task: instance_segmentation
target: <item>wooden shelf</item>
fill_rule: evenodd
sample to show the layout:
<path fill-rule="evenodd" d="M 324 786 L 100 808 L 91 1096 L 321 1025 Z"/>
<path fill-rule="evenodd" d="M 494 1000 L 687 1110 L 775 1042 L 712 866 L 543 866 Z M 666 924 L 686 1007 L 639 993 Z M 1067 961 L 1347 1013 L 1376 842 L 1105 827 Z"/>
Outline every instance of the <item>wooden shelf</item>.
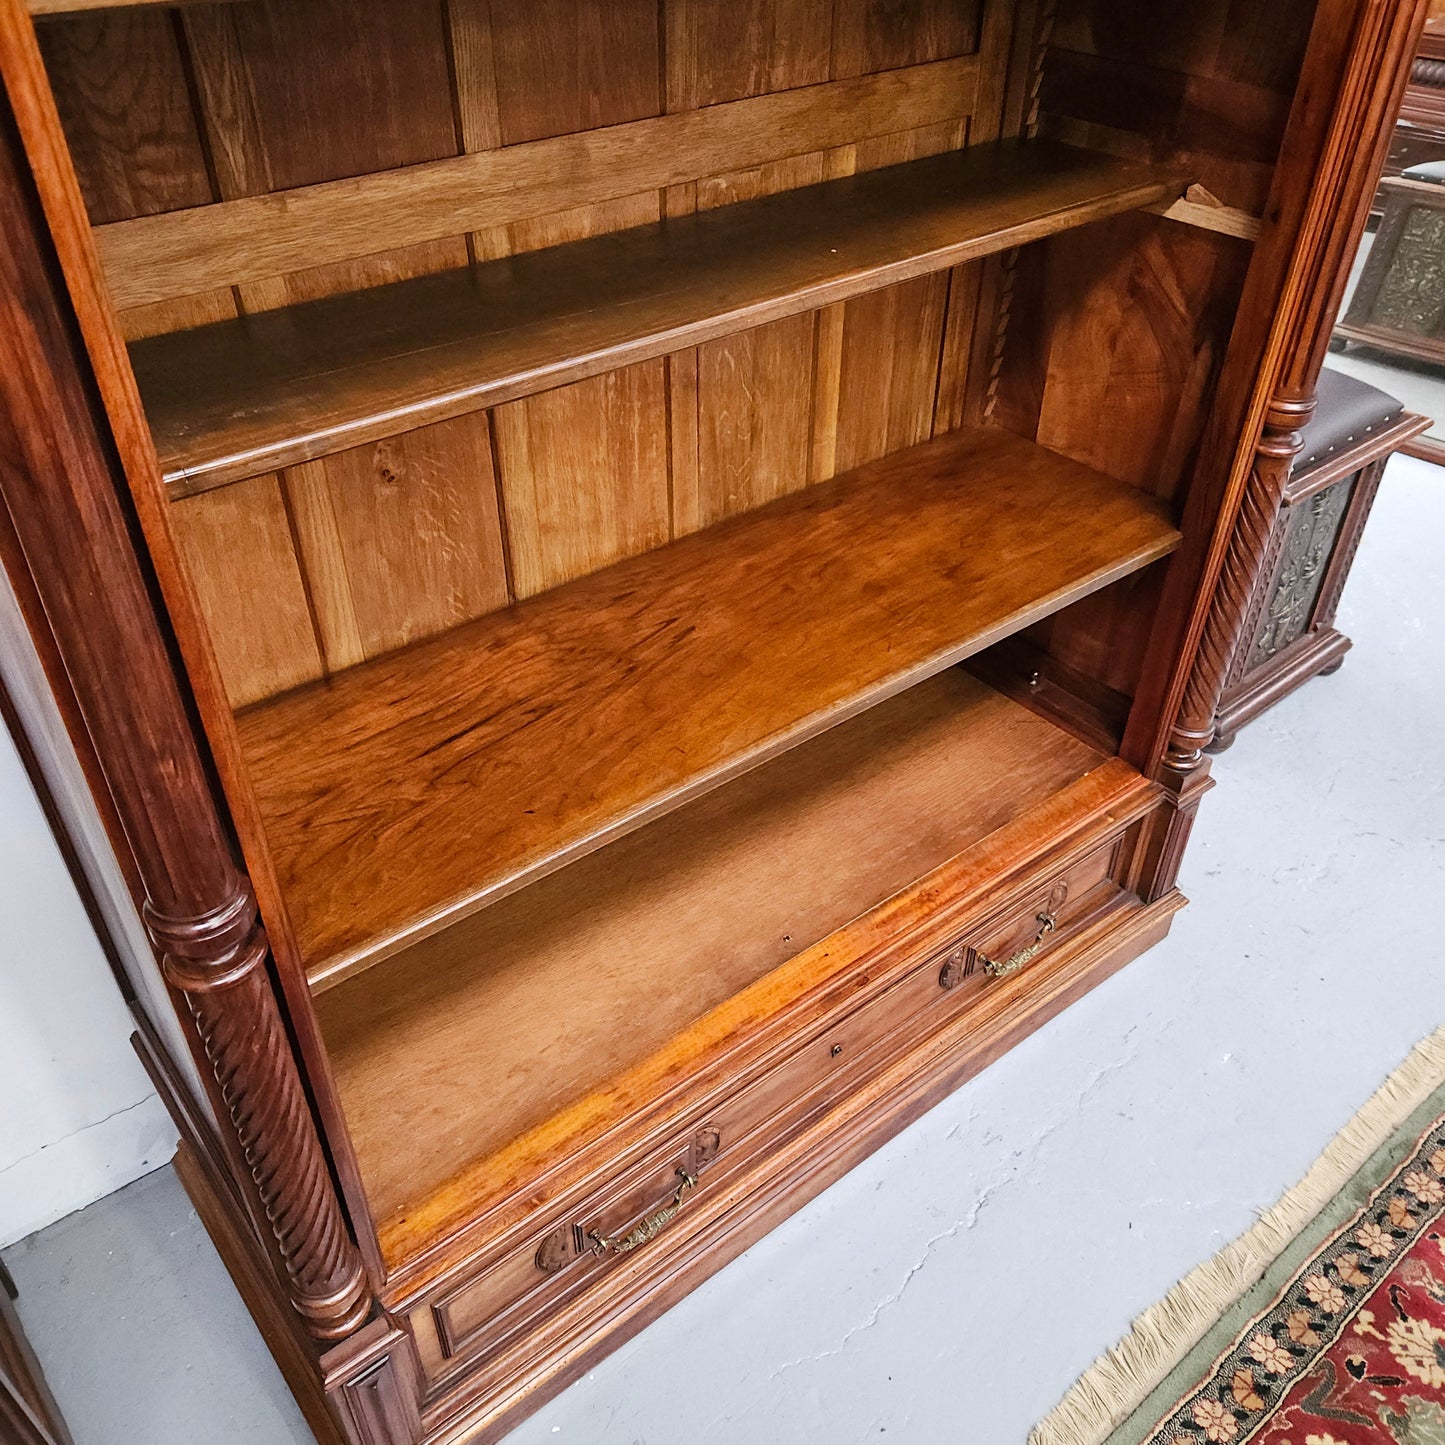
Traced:
<path fill-rule="evenodd" d="M 178 497 L 276 469 L 791 315 L 1180 194 L 1183 173 L 1040 140 L 980 146 L 546 250 L 136 342 L 130 353 L 169 488 Z"/>
<path fill-rule="evenodd" d="M 457 629 L 240 714 L 238 726 L 268 841 L 308 973 L 318 985 L 371 962 L 598 847 L 1171 551 L 1180 539 L 1155 498 L 1002 431 L 964 431 L 915 447 Z"/>
<path fill-rule="evenodd" d="M 26 0 L 26 7 L 31 15 L 35 17 L 117 8 L 177 3 L 177 0 Z"/>
<path fill-rule="evenodd" d="M 389 1254 L 405 1256 L 407 1239 L 430 1232 L 440 1190 L 469 1172 L 494 1184 L 512 1170 L 484 1166 L 500 1152 L 525 1154 L 545 1126 L 553 1147 L 626 1107 L 618 1078 L 649 1061 L 664 1078 L 679 1059 L 694 1060 L 709 1040 L 685 1032 L 760 979 L 1105 763 L 1106 757 L 953 668 L 637 833 L 420 944 L 382 970 L 357 976 L 318 999 L 319 1018 L 368 1191 Z M 472 1208 L 475 1181 L 455 1190 Z"/>

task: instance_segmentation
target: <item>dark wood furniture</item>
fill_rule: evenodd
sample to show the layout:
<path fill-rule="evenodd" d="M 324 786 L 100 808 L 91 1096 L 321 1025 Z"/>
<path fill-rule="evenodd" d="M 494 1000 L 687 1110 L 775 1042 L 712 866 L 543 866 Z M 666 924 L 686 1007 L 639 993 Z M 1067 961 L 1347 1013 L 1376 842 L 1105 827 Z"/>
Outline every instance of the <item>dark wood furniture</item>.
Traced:
<path fill-rule="evenodd" d="M 965 1078 L 1167 932 L 1225 674 L 1245 619 L 1421 23 L 1421 5 L 1359 0 L 1146 8 L 1125 0 L 785 0 L 742 7 L 715 0 L 254 0 L 183 6 L 0 0 L 0 552 L 160 962 L 130 975 L 141 1051 L 184 1134 L 178 1168 L 320 1439 L 374 1445 L 492 1439 Z"/>
<path fill-rule="evenodd" d="M 0 1263 L 0 1437 L 9 1445 L 74 1445 L 37 1359 L 25 1336 L 13 1303 L 14 1286 L 8 1271 Z"/>
<path fill-rule="evenodd" d="M 1419 164 L 1398 177 L 1384 179 L 1379 186 L 1383 214 L 1346 315 L 1335 330 L 1339 342 L 1359 342 L 1398 357 L 1439 365 L 1445 362 L 1445 161 Z"/>
<path fill-rule="evenodd" d="M 1216 737 L 1209 750 L 1221 752 L 1233 742 L 1238 730 L 1312 677 L 1337 671 L 1352 643 L 1333 626 L 1338 604 L 1389 457 L 1431 426 L 1431 419 L 1405 411 L 1395 398 L 1355 378 L 1327 368 L 1320 375 L 1316 413 L 1302 431 L 1304 445 L 1292 472 L 1216 714 Z"/>

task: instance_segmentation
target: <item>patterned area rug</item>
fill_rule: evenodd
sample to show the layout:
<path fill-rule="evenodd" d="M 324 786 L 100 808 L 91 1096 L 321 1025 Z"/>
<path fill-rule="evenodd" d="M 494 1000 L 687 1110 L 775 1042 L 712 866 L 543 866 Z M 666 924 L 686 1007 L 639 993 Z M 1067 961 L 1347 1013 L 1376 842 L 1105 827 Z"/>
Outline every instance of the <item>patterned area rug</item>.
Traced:
<path fill-rule="evenodd" d="M 1275 1304 L 1255 1320 L 1201 1387 L 1193 1391 L 1150 1436 L 1150 1442 L 1251 1440 L 1266 1445 L 1364 1445 L 1374 1441 L 1445 1445 L 1445 1258 L 1439 1224 L 1445 1205 L 1445 1120 L 1439 1118 L 1396 1172 L 1296 1274 Z"/>
<path fill-rule="evenodd" d="M 1445 1445 L 1445 1034 L 1444 1029 L 1418 1047 L 1295 1189 L 1246 1236 L 1188 1278 L 1136 1324 L 1129 1337 L 1094 1366 L 1029 1438 L 1034 1445 Z"/>

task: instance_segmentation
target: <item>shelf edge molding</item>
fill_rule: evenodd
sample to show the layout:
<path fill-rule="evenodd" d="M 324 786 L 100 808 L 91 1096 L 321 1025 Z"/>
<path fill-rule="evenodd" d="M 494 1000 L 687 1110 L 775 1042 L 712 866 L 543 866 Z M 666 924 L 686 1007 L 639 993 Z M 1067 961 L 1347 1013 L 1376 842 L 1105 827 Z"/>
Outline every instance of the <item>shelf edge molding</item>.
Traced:
<path fill-rule="evenodd" d="M 583 856 L 1172 551 L 1180 539 L 1162 505 L 1149 495 L 1003 431 L 967 430 L 924 443 L 456 629 L 240 713 L 238 725 L 267 836 L 312 987 L 370 964 Z"/>
<path fill-rule="evenodd" d="M 178 498 L 367 443 L 821 307 L 1178 195 L 1187 179 L 1177 168 L 1125 160 L 1048 141 L 1021 141 L 974 147 L 535 252 L 138 341 L 131 353 L 170 494 Z"/>

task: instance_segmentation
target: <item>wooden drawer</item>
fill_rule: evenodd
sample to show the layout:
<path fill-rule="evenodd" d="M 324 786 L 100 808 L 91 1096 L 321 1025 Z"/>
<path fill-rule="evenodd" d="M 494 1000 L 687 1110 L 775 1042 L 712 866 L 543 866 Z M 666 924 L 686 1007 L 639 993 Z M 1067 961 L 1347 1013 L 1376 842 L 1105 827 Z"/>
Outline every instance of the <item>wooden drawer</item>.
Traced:
<path fill-rule="evenodd" d="M 1050 951 L 1130 897 L 1119 880 L 1133 830 L 1122 830 L 1078 857 L 1037 873 L 1000 906 L 849 971 L 825 986 L 832 996 L 821 1022 L 782 1041 L 745 1073 L 696 1103 L 652 1145 L 593 1173 L 590 1184 L 544 1206 L 528 1229 L 497 1241 L 411 1306 L 410 1317 L 426 1372 L 436 1384 L 473 1369 L 579 1297 L 622 1262 L 666 1247 L 666 1235 L 687 1233 L 690 1213 L 706 1207 L 707 1196 L 737 1185 L 775 1151 L 934 1032 L 956 1020 L 986 993 L 1045 961 Z"/>

